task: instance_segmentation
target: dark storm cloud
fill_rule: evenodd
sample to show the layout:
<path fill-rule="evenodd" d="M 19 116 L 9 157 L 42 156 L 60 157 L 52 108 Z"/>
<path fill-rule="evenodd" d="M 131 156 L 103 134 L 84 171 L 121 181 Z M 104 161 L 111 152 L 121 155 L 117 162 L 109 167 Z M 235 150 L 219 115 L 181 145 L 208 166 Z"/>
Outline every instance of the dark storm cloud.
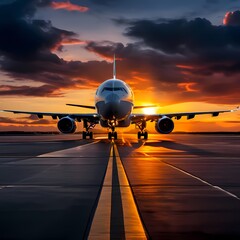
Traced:
<path fill-rule="evenodd" d="M 202 51 L 211 50 L 221 50 L 229 45 L 233 47 L 240 48 L 240 32 L 238 28 L 222 26 L 215 26 L 210 23 L 207 19 L 197 18 L 189 21 L 184 19 L 174 20 L 170 20 L 166 23 L 155 21 L 147 20 L 133 21 L 127 29 L 125 34 L 128 36 L 140 39 L 148 46 L 158 49 L 167 53 L 174 53 L 185 54 L 189 52 L 198 53 Z"/>
<path fill-rule="evenodd" d="M 240 75 L 238 66 L 231 65 L 231 71 L 228 65 L 232 61 L 238 61 L 239 52 L 235 53 L 235 57 L 228 56 L 224 60 L 224 53 L 217 53 L 210 59 L 205 59 L 206 56 L 192 53 L 189 51 L 185 54 L 179 54 L 178 51 L 165 53 L 164 51 L 157 51 L 153 49 L 147 49 L 145 45 L 138 43 L 129 44 L 125 46 L 120 43 L 114 43 L 107 41 L 103 42 L 89 42 L 86 48 L 90 51 L 94 52 L 105 58 L 111 59 L 114 52 L 119 60 L 117 63 L 118 73 L 118 77 L 125 79 L 130 82 L 134 90 L 140 90 L 152 86 L 159 96 L 167 92 L 171 92 L 171 97 L 162 99 L 160 101 L 168 104 L 172 102 L 193 101 L 202 101 L 214 103 L 228 103 L 239 104 L 239 79 Z M 235 72 L 232 71 L 235 67 Z"/>
<path fill-rule="evenodd" d="M 72 32 L 56 28 L 52 26 L 50 21 L 38 20 L 34 20 L 31 18 L 34 14 L 36 10 L 37 6 L 48 6 L 50 1 L 30 0 L 18 0 L 10 4 L 4 5 L 0 5 L 0 54 L 5 57 L 8 57 L 12 59 L 24 59 L 28 60 L 35 59 L 39 57 L 41 58 L 41 54 L 45 53 L 50 53 L 50 50 L 63 41 L 63 40 L 68 39 L 75 38 L 76 34 Z"/>
<path fill-rule="evenodd" d="M 0 6 L 0 10 L 1 16 L 0 14 L 1 20 L 6 19 L 10 20 L 17 19 L 21 18 L 25 16 L 32 17 L 36 11 L 37 7 L 43 7 L 50 6 L 51 2 L 51 0 L 16 0 L 14 1 L 7 1 L 2 3 L 1 1 Z"/>
<path fill-rule="evenodd" d="M 51 85 L 44 85 L 39 87 L 21 86 L 2 85 L 1 87 L 0 85 L 0 95 L 3 96 L 21 96 L 19 95 L 26 96 L 47 96 L 45 97 L 52 96 L 61 96 L 61 94 L 54 93 L 56 89 L 56 87 Z"/>
<path fill-rule="evenodd" d="M 27 80 L 44 83 L 44 86 L 32 87 L 25 86 L 17 87 L 9 85 L 0 87 L 0 95 L 15 95 L 36 96 L 40 96 L 53 97 L 62 96 L 62 89 L 84 89 L 96 86 L 111 75 L 112 71 L 112 64 L 105 61 L 88 61 L 90 62 L 72 61 L 69 62 L 62 60 L 60 62 L 36 61 L 32 61 L 27 64 L 25 62 L 13 61 L 8 62 L 4 62 L 2 63 L 10 76 L 15 78 L 16 81 Z"/>
<path fill-rule="evenodd" d="M 240 72 L 240 67 L 239 69 L 240 61 L 239 57 L 240 49 L 240 32 L 239 27 L 233 26 L 216 26 L 211 24 L 211 22 L 206 19 L 197 18 L 189 21 L 185 19 L 173 20 L 169 20 L 166 22 L 162 22 L 162 20 L 158 20 L 154 21 L 150 20 L 143 20 L 127 22 L 128 26 L 126 30 L 125 35 L 132 37 L 141 41 L 146 47 L 150 47 L 159 51 L 163 52 L 168 55 L 174 55 L 179 54 L 182 58 L 182 62 L 177 62 L 177 64 L 189 64 L 195 67 L 192 72 L 196 71 L 199 74 L 205 74 L 210 75 L 219 72 L 226 74 L 232 74 Z"/>
<path fill-rule="evenodd" d="M 136 75 L 144 76 L 153 79 L 160 80 L 160 78 L 162 82 L 180 82 L 181 78 L 175 79 L 174 74 L 179 71 L 174 65 L 171 58 L 163 54 L 150 49 L 142 49 L 142 45 L 137 43 L 132 44 L 128 44 L 125 46 L 121 43 L 115 43 L 107 41 L 102 42 L 89 42 L 85 49 L 96 53 L 105 58 L 112 60 L 114 52 L 119 60 L 117 64 L 118 73 L 118 77 L 121 77 L 131 79 L 135 73 L 139 73 Z M 169 67 L 171 69 L 169 72 Z"/>
<path fill-rule="evenodd" d="M 71 78 L 76 76 L 76 71 L 72 68 L 73 64 L 75 67 L 83 65 L 81 62 L 69 62 L 65 61 L 52 52 L 55 49 L 62 50 L 62 43 L 74 42 L 78 41 L 77 35 L 73 32 L 53 27 L 50 21 L 32 19 L 38 7 L 43 7 L 50 6 L 51 1 L 45 0 L 16 0 L 16 1 L 0 5 L 0 64 L 1 70 L 5 71 L 11 77 L 18 81 L 25 79 L 44 83 L 44 85 L 40 87 L 26 87 L 28 86 L 18 87 L 8 86 L 9 90 L 4 90 L 0 91 L 0 95 L 17 95 L 21 94 L 31 96 L 35 94 L 39 96 L 55 96 L 60 94 L 55 92 L 62 88 L 76 87 L 76 81 Z M 2 89 L 6 89 L 3 85 Z M 79 85 L 81 82 L 79 79 Z"/>

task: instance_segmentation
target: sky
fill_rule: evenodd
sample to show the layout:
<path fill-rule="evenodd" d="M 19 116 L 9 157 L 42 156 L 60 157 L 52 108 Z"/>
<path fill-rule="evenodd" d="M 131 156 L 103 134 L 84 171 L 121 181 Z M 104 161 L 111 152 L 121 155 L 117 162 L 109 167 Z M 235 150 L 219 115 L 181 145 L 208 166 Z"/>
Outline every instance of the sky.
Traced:
<path fill-rule="evenodd" d="M 132 88 L 135 94 L 135 104 L 156 104 L 160 107 L 155 110 L 159 113 L 170 112 L 217 110 L 232 109 L 239 105 L 240 75 L 240 0 L 234 0 L 130 0 L 72 0 L 68 1 L 58 0 L 1 0 L 0 5 L 0 109 L 6 109 L 34 111 L 73 112 L 90 112 L 84 109 L 69 107 L 64 104 L 69 103 L 94 105 L 95 88 L 105 80 L 112 77 L 112 59 L 115 52 L 117 59 L 117 77 L 127 82 Z M 184 120 L 177 121 L 174 128 L 178 131 L 240 131 L 240 112 L 220 115 L 217 119 L 208 116 L 198 117 L 190 121 Z M 49 118 L 39 119 L 33 116 L 19 115 L 8 113 L 0 113 L 0 131 L 23 130 L 30 131 L 34 130 L 43 131 L 56 130 L 56 122 Z"/>

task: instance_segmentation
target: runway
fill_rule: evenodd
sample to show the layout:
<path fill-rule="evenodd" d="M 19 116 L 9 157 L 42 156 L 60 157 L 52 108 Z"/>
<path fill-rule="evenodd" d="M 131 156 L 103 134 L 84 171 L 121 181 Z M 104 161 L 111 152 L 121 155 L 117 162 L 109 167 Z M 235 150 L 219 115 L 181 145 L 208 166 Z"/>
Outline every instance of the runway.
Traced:
<path fill-rule="evenodd" d="M 119 134 L 119 140 L 111 141 L 107 140 L 105 135 L 95 135 L 95 140 L 82 140 L 79 135 L 17 136 L 0 136 L 0 240 L 11 239 L 21 240 L 36 239 L 154 239 L 174 240 L 231 239 L 240 239 L 240 135 L 220 134 L 213 135 L 189 134 L 176 134 L 168 135 L 150 134 L 147 141 L 137 139 L 136 134 Z"/>

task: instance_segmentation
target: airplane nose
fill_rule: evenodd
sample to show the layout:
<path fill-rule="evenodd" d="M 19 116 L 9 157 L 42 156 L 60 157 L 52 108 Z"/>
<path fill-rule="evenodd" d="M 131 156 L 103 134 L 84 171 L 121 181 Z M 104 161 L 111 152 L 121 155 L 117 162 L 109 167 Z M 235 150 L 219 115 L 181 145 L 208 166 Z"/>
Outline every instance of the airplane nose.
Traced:
<path fill-rule="evenodd" d="M 112 93 L 108 95 L 107 94 L 105 101 L 106 105 L 108 103 L 119 103 L 120 101 L 120 99 L 118 95 L 113 93 Z"/>

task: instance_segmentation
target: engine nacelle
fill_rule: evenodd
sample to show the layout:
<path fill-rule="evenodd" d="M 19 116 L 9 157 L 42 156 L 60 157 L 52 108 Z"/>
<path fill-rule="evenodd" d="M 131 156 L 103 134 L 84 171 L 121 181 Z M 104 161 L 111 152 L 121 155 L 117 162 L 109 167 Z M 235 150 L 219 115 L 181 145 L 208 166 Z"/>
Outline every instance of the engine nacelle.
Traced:
<path fill-rule="evenodd" d="M 174 128 L 174 122 L 169 118 L 165 116 L 159 119 L 158 120 L 155 125 L 155 127 L 156 131 L 162 134 L 168 134 L 172 132 Z"/>
<path fill-rule="evenodd" d="M 65 134 L 73 133 L 75 132 L 77 127 L 76 128 L 76 124 L 75 121 L 71 118 L 67 116 L 68 117 L 64 117 L 59 120 L 57 125 L 60 132 L 64 133 Z"/>

